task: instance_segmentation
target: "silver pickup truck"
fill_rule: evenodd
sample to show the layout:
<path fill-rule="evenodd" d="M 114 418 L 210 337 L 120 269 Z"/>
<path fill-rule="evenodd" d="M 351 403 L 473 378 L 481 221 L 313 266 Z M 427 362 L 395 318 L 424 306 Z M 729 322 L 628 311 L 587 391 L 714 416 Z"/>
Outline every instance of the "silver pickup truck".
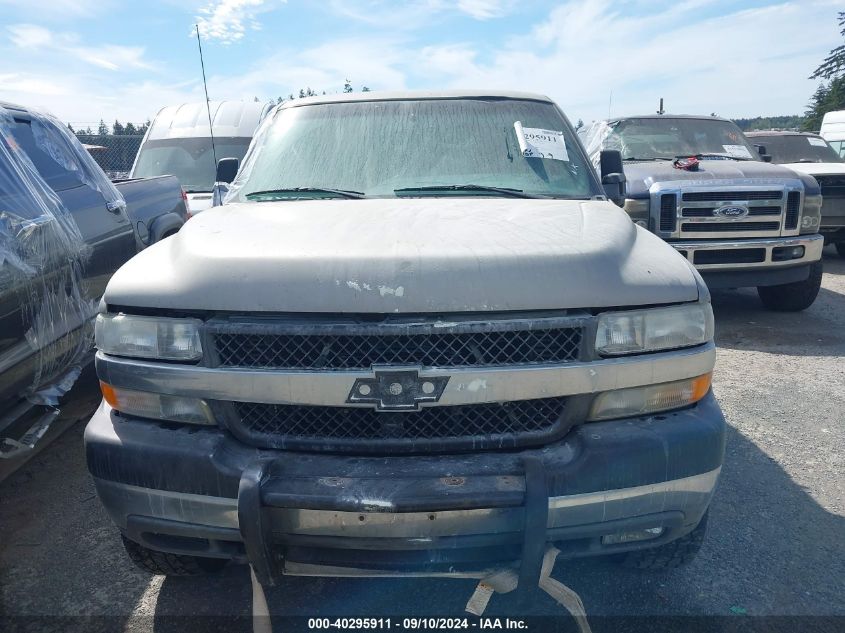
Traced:
<path fill-rule="evenodd" d="M 594 123 L 580 132 L 592 160 L 598 165 L 601 150 L 614 149 L 621 151 L 628 185 L 624 208 L 637 223 L 663 238 L 697 267 L 710 288 L 756 287 L 763 305 L 771 310 L 799 311 L 812 305 L 821 285 L 823 237 L 819 234 L 821 191 L 814 177 L 766 162 L 772 157 L 761 156 L 732 121 L 716 117 L 665 115 L 628 116 Z"/>
<path fill-rule="evenodd" d="M 131 559 L 154 574 L 193 574 L 216 569 L 230 561 L 251 563 L 260 582 L 271 585 L 282 575 L 477 575 L 518 566 L 524 579 L 538 572 L 545 547 L 553 542 L 565 557 L 612 555 L 639 568 L 665 568 L 689 562 L 701 545 L 724 453 L 725 421 L 710 388 L 715 355 L 709 291 L 690 262 L 607 199 L 624 197 L 621 156 L 609 151 L 597 176 L 564 114 L 546 97 L 520 93 L 446 92 L 442 93 L 366 93 L 303 99 L 278 106 L 262 125 L 223 205 L 192 219 L 175 237 L 149 247 L 120 269 L 108 285 L 96 326 L 97 368 L 105 400 L 85 430 L 87 462 L 101 500 L 119 528 Z"/>

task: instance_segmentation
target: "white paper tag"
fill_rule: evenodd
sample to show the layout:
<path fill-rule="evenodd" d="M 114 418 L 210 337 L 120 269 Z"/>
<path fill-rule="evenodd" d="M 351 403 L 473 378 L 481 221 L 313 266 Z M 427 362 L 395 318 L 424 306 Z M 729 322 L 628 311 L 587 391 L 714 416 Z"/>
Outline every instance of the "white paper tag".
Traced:
<path fill-rule="evenodd" d="M 747 147 L 743 145 L 723 145 L 724 150 L 731 156 L 735 157 L 752 158 L 752 156 Z"/>
<path fill-rule="evenodd" d="M 821 147 L 826 147 L 826 143 L 825 140 L 817 137 L 807 137 L 807 139 L 810 145 Z"/>
<path fill-rule="evenodd" d="M 569 162 L 568 153 L 562 131 L 523 127 L 520 121 L 516 121 L 514 127 L 521 152 L 525 158 L 542 158 Z"/>

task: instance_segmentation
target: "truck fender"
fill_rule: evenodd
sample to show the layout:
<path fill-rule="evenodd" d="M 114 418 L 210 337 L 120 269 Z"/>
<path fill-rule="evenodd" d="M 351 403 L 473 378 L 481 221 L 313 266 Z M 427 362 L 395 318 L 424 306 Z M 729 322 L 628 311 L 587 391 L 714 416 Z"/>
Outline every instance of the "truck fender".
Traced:
<path fill-rule="evenodd" d="M 155 219 L 150 228 L 150 232 L 151 238 L 149 242 L 151 244 L 159 241 L 164 237 L 176 232 L 183 226 L 184 220 L 178 215 L 174 213 L 167 213 Z"/>

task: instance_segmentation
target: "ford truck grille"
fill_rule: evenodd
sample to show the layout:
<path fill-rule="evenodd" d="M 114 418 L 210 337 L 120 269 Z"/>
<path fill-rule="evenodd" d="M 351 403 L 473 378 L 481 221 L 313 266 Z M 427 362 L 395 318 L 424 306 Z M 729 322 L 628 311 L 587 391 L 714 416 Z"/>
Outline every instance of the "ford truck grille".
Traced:
<path fill-rule="evenodd" d="M 417 452 L 434 449 L 476 449 L 507 448 L 548 442 L 566 429 L 561 420 L 568 398 L 558 397 L 511 402 L 432 407 L 405 413 L 379 412 L 371 408 L 312 406 L 251 403 L 233 403 L 239 421 L 235 429 L 254 445 L 271 448 L 280 448 L 366 452 L 400 451 Z"/>
<path fill-rule="evenodd" d="M 537 328 L 500 331 L 473 331 L 439 332 L 437 326 L 430 326 L 425 332 L 405 331 L 401 328 L 365 327 L 347 334 L 337 331 L 329 333 L 279 331 L 275 328 L 257 328 L 220 327 L 213 335 L 219 366 L 234 367 L 313 370 L 335 370 L 366 369 L 380 365 L 407 365 L 436 367 L 495 366 L 570 362 L 578 360 L 582 336 L 581 327 L 555 327 L 536 319 L 532 325 Z"/>
<path fill-rule="evenodd" d="M 662 190 L 659 196 L 659 230 L 668 238 L 710 239 L 772 237 L 781 236 L 786 231 L 796 234 L 800 217 L 801 193 L 778 188 L 750 189 L 743 185 L 724 189 L 678 191 L 674 192 Z"/>

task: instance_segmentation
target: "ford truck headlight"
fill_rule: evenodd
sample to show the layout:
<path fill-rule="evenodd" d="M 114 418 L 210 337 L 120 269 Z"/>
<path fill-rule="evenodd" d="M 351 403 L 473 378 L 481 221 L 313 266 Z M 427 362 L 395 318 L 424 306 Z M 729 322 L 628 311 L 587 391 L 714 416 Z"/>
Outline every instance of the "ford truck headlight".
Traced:
<path fill-rule="evenodd" d="M 626 199 L 624 203 L 624 209 L 628 214 L 634 223 L 646 229 L 649 229 L 649 219 L 650 199 Z"/>
<path fill-rule="evenodd" d="M 99 314 L 96 320 L 95 339 L 97 348 L 107 354 L 130 357 L 182 361 L 195 361 L 203 357 L 199 331 L 201 321 L 194 319 L 168 318 L 118 314 Z"/>
<path fill-rule="evenodd" d="M 599 315 L 595 346 L 598 353 L 603 356 L 635 354 L 688 347 L 705 343 L 713 338 L 713 315 L 710 302 L 699 302 L 690 304 L 668 307 L 605 313 Z"/>
<path fill-rule="evenodd" d="M 708 373 L 697 377 L 681 380 L 638 387 L 620 389 L 601 393 L 595 398 L 588 417 L 588 421 L 595 421 L 653 414 L 689 406 L 701 400 L 708 392 L 711 386 L 712 374 Z"/>
<path fill-rule="evenodd" d="M 801 216 L 800 234 L 817 233 L 820 225 L 822 203 L 823 199 L 821 195 L 807 195 L 804 199 L 804 203 Z"/>

